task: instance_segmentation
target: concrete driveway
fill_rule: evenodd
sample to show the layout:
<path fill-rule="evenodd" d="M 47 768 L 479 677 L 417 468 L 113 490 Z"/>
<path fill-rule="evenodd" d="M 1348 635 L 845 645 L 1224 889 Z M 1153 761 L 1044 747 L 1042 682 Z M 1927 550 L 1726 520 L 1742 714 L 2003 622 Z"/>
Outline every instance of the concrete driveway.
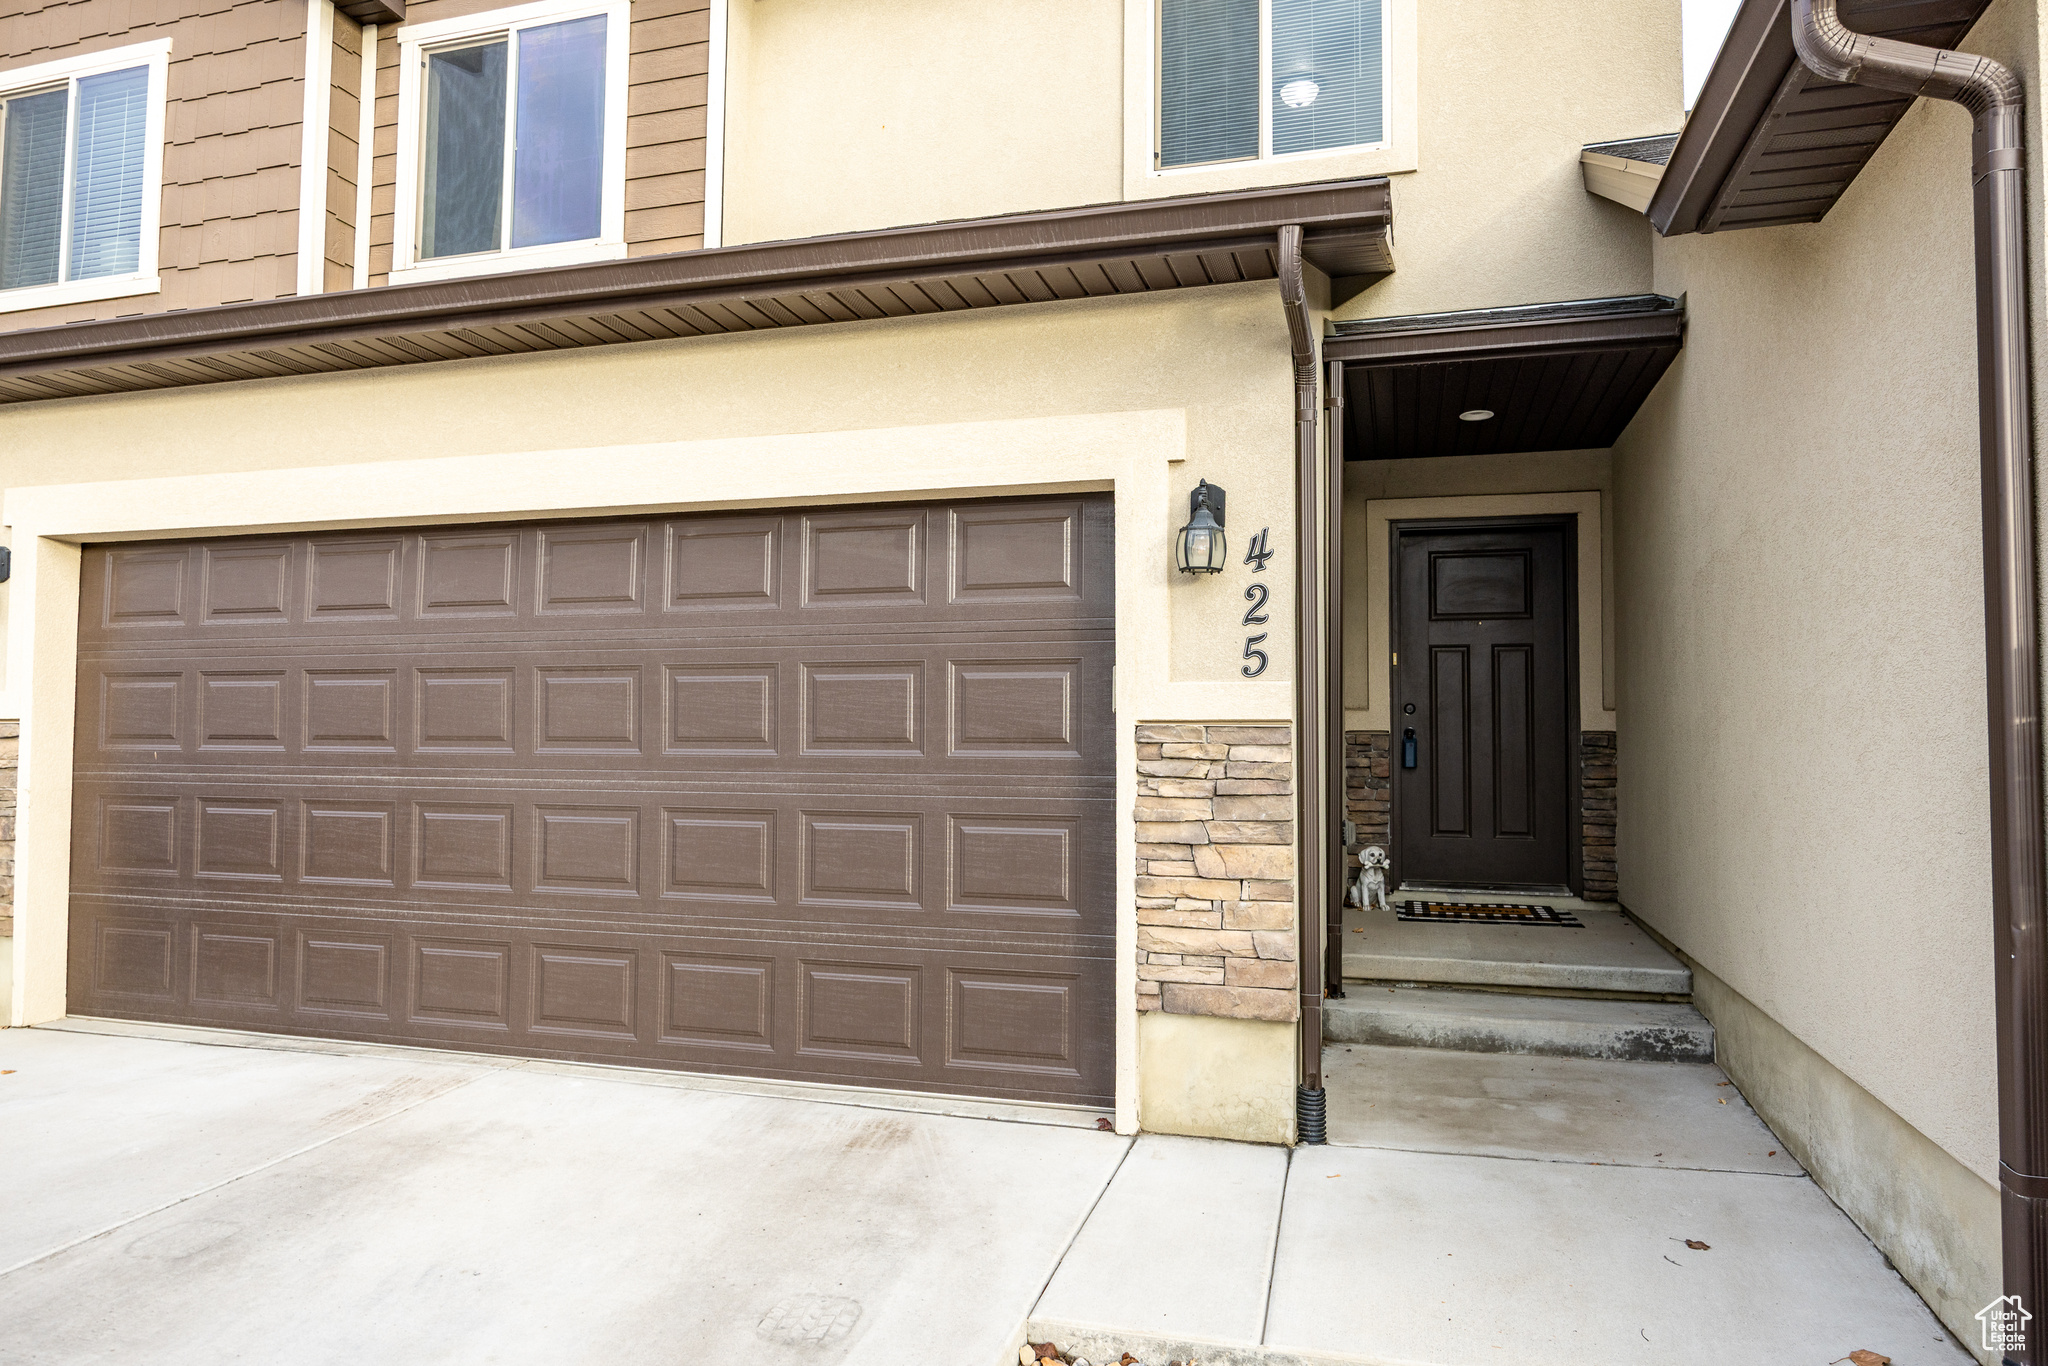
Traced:
<path fill-rule="evenodd" d="M 1091 1112 L 864 1093 L 214 1032 L 74 1021 L 0 1037 L 0 1363 L 280 1364 L 742 1363 L 746 1366 L 1005 1366 L 1026 1329 L 1097 1361 L 1199 1359 L 1203 1366 L 1716 1366 L 1733 1361 L 1825 1366 L 1864 1346 L 1907 1366 L 1969 1366 L 1966 1353 L 1711 1067 L 1332 1046 L 1332 1144 L 1303 1150 L 1097 1131 Z"/>
<path fill-rule="evenodd" d="M 723 1091 L 652 1074 L 327 1045 L 292 1051 L 79 1032 L 66 1029 L 0 1030 L 0 1234 L 0 1362 L 232 1363 L 745 1363 L 1000 1362 L 1057 1263 L 1130 1145 L 1079 1113 L 1009 1108 L 1006 1122 Z"/>

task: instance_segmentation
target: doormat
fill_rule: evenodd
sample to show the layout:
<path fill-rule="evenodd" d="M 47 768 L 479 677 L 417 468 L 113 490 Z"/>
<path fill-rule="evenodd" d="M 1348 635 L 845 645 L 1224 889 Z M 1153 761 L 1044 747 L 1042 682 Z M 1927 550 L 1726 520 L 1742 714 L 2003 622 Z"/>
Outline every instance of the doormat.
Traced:
<path fill-rule="evenodd" d="M 1416 922 L 1545 925 L 1582 929 L 1582 924 L 1568 911 L 1546 906 L 1522 904 L 1469 904 L 1408 900 L 1396 904 L 1396 920 Z"/>

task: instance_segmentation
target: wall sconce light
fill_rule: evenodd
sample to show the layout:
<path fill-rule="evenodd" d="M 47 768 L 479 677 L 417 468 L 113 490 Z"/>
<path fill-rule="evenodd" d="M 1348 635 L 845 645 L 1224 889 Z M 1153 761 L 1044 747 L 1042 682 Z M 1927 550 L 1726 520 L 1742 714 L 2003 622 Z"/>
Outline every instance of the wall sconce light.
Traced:
<path fill-rule="evenodd" d="M 1190 493 L 1190 518 L 1177 536 L 1177 566 L 1181 572 L 1191 574 L 1215 574 L 1224 568 L 1227 552 L 1224 526 L 1225 490 L 1204 480 Z"/>

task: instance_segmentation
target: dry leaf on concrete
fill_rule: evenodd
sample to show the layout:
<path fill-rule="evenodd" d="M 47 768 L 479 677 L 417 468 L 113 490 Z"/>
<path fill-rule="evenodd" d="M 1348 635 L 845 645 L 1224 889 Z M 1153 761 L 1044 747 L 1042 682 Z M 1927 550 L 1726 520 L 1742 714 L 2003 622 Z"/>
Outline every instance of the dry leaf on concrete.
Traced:
<path fill-rule="evenodd" d="M 1839 1362 L 1847 1362 L 1854 1366 L 1890 1366 L 1891 1358 L 1867 1349 L 1853 1349 L 1848 1356 L 1828 1365 L 1839 1366 Z"/>
<path fill-rule="evenodd" d="M 1709 1244 L 1703 1241 L 1692 1239 L 1685 1239 L 1685 1243 L 1688 1248 L 1698 1251 L 1711 1250 Z"/>

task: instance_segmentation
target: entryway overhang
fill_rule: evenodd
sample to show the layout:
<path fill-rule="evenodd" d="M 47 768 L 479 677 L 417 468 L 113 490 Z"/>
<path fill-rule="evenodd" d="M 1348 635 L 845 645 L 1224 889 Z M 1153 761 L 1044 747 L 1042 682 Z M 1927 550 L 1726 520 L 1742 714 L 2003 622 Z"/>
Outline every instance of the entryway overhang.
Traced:
<path fill-rule="evenodd" d="M 0 403 L 375 368 L 407 364 L 1163 291 L 1278 278 L 1277 231 L 1293 224 L 1303 229 L 1303 258 L 1349 290 L 1393 270 L 1389 182 L 1373 179 L 1070 209 L 657 255 L 546 270 L 304 296 L 0 334 Z"/>
<path fill-rule="evenodd" d="M 1613 445 L 1683 345 L 1683 301 L 1652 294 L 1335 323 L 1323 346 L 1324 359 L 1343 367 L 1343 416 L 1337 428 L 1347 461 L 1603 448 Z"/>

